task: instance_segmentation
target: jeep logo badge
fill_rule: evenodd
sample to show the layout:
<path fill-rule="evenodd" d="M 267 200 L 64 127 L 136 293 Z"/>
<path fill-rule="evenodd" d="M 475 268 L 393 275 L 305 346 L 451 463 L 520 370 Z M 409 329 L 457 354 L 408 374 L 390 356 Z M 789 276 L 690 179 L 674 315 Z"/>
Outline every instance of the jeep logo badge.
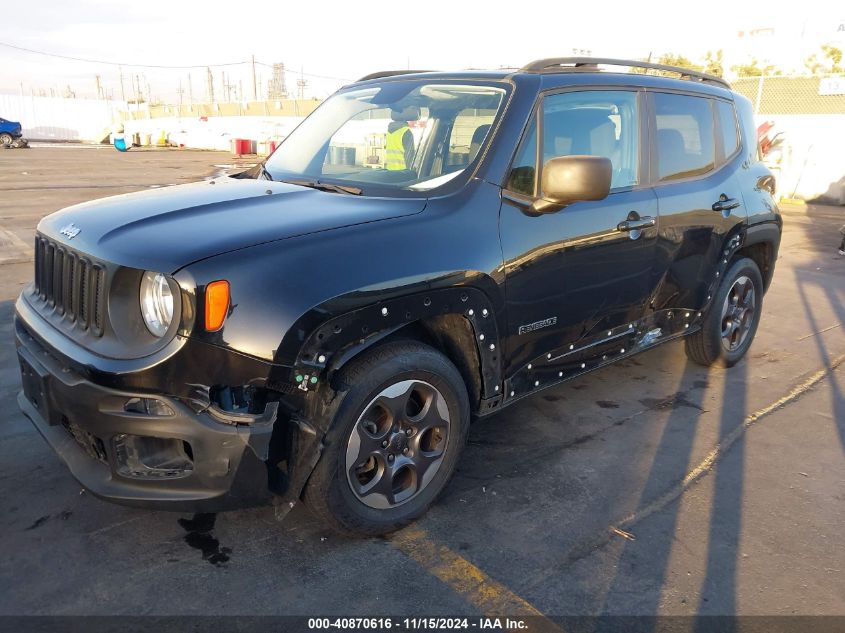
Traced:
<path fill-rule="evenodd" d="M 60 228 L 60 234 L 65 235 L 68 239 L 72 239 L 80 233 L 81 229 L 72 223 Z"/>

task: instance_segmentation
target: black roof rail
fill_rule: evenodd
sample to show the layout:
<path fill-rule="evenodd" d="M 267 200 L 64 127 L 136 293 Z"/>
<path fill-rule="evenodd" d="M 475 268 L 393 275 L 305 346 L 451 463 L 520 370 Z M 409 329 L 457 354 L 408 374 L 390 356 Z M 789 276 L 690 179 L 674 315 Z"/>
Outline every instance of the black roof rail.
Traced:
<path fill-rule="evenodd" d="M 434 72 L 430 70 L 386 70 L 372 73 L 358 79 L 355 83 L 370 80 L 390 77 L 407 74 Z"/>
<path fill-rule="evenodd" d="M 730 89 L 730 84 L 722 78 L 713 75 L 676 66 L 633 60 L 606 58 L 580 57 L 561 57 L 536 60 L 521 68 L 521 72 L 529 72 L 538 73 L 567 71 L 560 66 L 572 66 L 569 70 L 593 71 L 598 69 L 598 65 L 608 65 L 650 69 L 678 73 L 683 78 L 693 79 L 704 82 L 711 82 Z"/>

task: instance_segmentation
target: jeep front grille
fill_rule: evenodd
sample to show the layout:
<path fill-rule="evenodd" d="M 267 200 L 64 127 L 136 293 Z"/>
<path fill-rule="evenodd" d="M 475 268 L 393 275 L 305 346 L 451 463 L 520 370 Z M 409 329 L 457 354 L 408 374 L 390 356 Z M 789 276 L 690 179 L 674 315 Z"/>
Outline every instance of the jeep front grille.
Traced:
<path fill-rule="evenodd" d="M 94 335 L 99 336 L 103 335 L 104 312 L 105 271 L 102 266 L 81 255 L 42 237 L 36 237 L 35 248 L 35 292 L 49 307 Z"/>

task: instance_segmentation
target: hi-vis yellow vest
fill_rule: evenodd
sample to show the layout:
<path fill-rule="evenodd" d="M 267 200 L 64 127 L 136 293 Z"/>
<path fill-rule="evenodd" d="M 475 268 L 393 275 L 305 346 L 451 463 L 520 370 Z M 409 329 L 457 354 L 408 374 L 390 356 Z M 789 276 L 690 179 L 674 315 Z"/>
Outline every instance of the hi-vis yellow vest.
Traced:
<path fill-rule="evenodd" d="M 407 169 L 405 161 L 405 151 L 403 141 L 404 134 L 410 130 L 406 125 L 392 132 L 388 132 L 386 139 L 386 157 L 385 166 L 387 170 L 402 170 Z"/>

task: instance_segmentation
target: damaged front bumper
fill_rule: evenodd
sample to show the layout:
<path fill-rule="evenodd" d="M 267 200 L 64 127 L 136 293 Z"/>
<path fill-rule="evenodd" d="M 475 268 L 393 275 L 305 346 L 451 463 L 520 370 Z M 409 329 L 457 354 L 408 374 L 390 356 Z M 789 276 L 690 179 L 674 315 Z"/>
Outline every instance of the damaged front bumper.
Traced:
<path fill-rule="evenodd" d="M 64 462 L 81 485 L 100 498 L 125 505 L 183 512 L 214 512 L 274 503 L 280 516 L 295 503 L 319 455 L 320 437 L 307 423 L 295 420 L 275 402 L 268 403 L 262 416 L 233 415 L 210 406 L 198 407 L 194 400 L 146 389 L 136 389 L 127 381 L 92 380 L 86 368 L 79 367 L 39 339 L 26 326 L 19 312 L 14 325 L 23 388 L 18 397 L 19 407 Z"/>

